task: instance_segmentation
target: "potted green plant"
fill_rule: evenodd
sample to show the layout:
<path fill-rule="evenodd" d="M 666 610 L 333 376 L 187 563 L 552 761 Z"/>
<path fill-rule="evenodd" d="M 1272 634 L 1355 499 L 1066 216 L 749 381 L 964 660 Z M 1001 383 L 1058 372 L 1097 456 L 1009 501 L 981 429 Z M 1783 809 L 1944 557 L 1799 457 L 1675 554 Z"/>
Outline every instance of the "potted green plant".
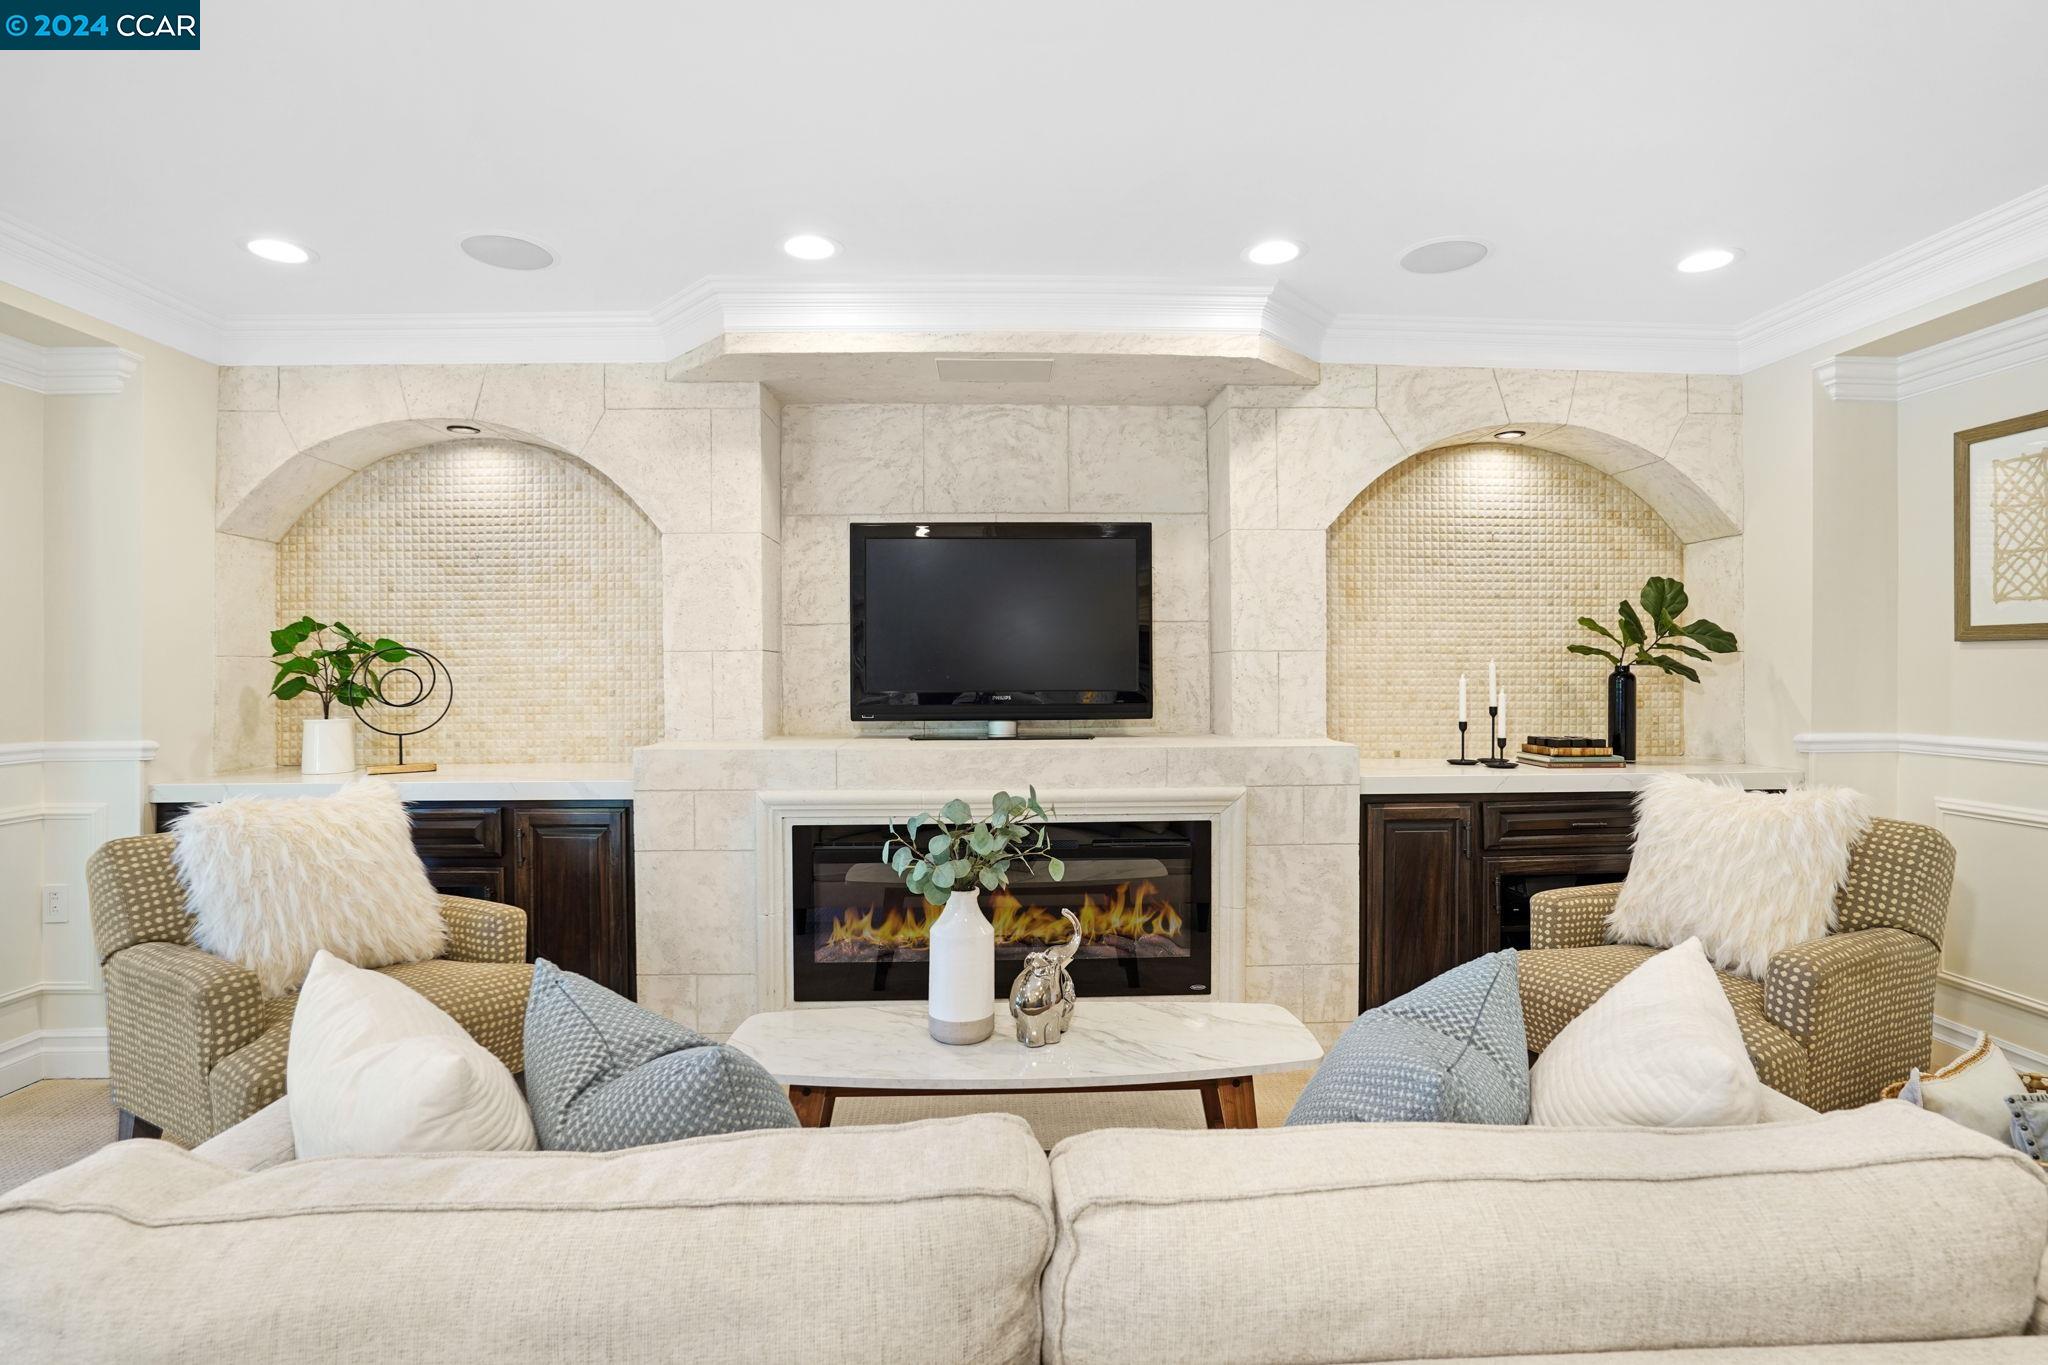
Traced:
<path fill-rule="evenodd" d="M 991 800 L 989 815 L 976 821 L 966 800 L 949 800 L 936 815 L 925 811 L 910 817 L 900 833 L 892 822 L 881 860 L 930 905 L 945 907 L 929 932 L 928 1030 L 935 1040 L 949 1044 L 977 1044 L 993 1033 L 995 997 L 995 932 L 980 906 L 980 893 L 1006 887 L 1014 871 L 1029 871 L 1036 860 L 1054 881 L 1064 878 L 1064 864 L 1050 852 L 1049 812 L 1031 788 L 1027 797 L 998 791 Z"/>
<path fill-rule="evenodd" d="M 1579 617 L 1577 624 L 1607 639 L 1615 649 L 1575 642 L 1567 647 L 1571 653 L 1604 658 L 1613 665 L 1608 687 L 1608 743 L 1615 754 L 1632 762 L 1636 754 L 1636 677 L 1631 669 L 1641 664 L 1698 683 L 1698 672 L 1673 654 L 1707 662 L 1713 655 L 1737 652 L 1735 635 L 1705 618 L 1680 623 L 1690 603 L 1683 582 L 1672 578 L 1652 576 L 1640 592 L 1641 615 L 1626 599 L 1618 604 L 1617 628 L 1612 630 L 1590 617 Z"/>
<path fill-rule="evenodd" d="M 304 616 L 271 632 L 272 658 L 278 667 L 269 694 L 284 702 L 309 693 L 318 698 L 322 715 L 302 721 L 301 771 L 308 774 L 346 773 L 355 769 L 353 717 L 333 714 L 336 704 L 352 710 L 381 697 L 382 679 L 372 664 L 399 664 L 412 656 L 408 648 L 389 638 L 366 640 L 343 623 L 323 623 Z"/>

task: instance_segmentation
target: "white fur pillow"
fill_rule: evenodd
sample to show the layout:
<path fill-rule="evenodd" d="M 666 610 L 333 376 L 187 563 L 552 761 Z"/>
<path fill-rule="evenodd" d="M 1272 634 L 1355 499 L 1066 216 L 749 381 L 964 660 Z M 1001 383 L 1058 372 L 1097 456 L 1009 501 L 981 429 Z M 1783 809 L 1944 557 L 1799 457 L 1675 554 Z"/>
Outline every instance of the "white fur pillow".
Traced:
<path fill-rule="evenodd" d="M 1539 1125 L 1694 1127 L 1756 1124 L 1767 1117 L 1766 1092 L 1748 1055 L 1734 1011 L 1697 940 L 1690 940 L 1645 960 L 1561 1030 L 1536 1060 L 1531 1071 L 1532 1122 Z"/>
<path fill-rule="evenodd" d="M 1860 794 L 1843 788 L 1802 789 L 1774 795 L 1676 775 L 1654 778 L 1639 795 L 1632 863 L 1608 923 L 1609 940 L 1667 948 L 1698 936 L 1709 959 L 1720 969 L 1762 979 L 1774 953 L 1822 936 L 1837 927 L 1836 895 L 1846 879 L 1850 850 L 1871 823 Z"/>
<path fill-rule="evenodd" d="M 411 842 L 405 806 L 394 785 L 361 779 L 326 797 L 276 799 L 239 797 L 193 810 L 176 824 L 174 860 L 195 917 L 193 940 L 198 947 L 252 970 L 268 995 L 285 995 L 300 984 L 318 951 L 325 949 L 353 965 L 371 967 L 436 958 L 444 950 L 447 932 L 436 893 Z"/>

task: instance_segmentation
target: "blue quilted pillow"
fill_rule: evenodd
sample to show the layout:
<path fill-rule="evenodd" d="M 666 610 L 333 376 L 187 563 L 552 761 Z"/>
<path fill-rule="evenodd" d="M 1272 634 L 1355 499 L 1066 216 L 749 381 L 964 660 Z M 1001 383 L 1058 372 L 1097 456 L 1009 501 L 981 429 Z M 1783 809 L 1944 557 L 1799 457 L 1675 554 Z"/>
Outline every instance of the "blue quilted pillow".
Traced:
<path fill-rule="evenodd" d="M 605 1151 L 734 1131 L 797 1126 L 798 1120 L 782 1089 L 757 1062 L 733 1048 L 716 1043 L 581 976 L 563 971 L 544 959 L 537 962 L 526 1016 L 524 1045 L 526 1092 L 541 1149 Z"/>
<path fill-rule="evenodd" d="M 1527 1123 L 1530 1109 L 1529 1070 L 1515 952 L 1506 949 L 1459 966 L 1407 994 L 1363 1014 L 1336 1042 L 1303 1091 L 1286 1121 L 1289 1125 L 1346 1122 L 1450 1122 L 1517 1125 Z"/>

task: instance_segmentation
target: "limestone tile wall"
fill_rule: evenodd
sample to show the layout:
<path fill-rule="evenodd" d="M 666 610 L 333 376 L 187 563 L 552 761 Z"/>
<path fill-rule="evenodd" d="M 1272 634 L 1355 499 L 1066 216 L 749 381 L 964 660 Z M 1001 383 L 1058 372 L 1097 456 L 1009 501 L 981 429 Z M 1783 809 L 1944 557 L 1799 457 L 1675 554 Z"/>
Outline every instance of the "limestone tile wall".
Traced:
<path fill-rule="evenodd" d="M 233 367 L 221 370 L 218 421 L 215 762 L 222 771 L 270 763 L 275 709 L 263 694 L 270 674 L 250 645 L 275 625 L 276 597 L 245 592 L 246 583 L 275 575 L 275 543 L 315 501 L 351 475 L 395 454 L 449 439 L 448 424 L 474 425 L 482 436 L 524 442 L 576 457 L 623 491 L 661 534 L 662 733 L 671 737 L 759 737 L 777 731 L 780 702 L 780 406 L 771 392 L 752 382 L 675 383 L 659 364 Z"/>
<path fill-rule="evenodd" d="M 431 445 L 381 461 L 332 489 L 302 516 L 277 546 L 278 575 L 272 591 L 279 620 L 306 614 L 418 645 L 442 659 L 454 678 L 453 703 L 440 723 L 410 747 L 411 754 L 447 762 L 624 762 L 632 749 L 662 735 L 660 538 L 647 517 L 612 484 L 579 462 L 540 447 L 493 440 Z M 274 704 L 277 764 L 298 763 L 302 720 L 319 715 L 314 699 Z M 369 761 L 395 761 L 396 740 L 365 732 L 358 750 Z M 429 718 L 372 706 L 365 717 L 386 727 L 407 728 Z"/>
<path fill-rule="evenodd" d="M 1122 788 L 1245 787 L 1248 809 L 1243 953 L 1245 998 L 1281 1003 L 1306 1021 L 1327 1046 L 1358 1013 L 1358 781 L 1355 750 L 1324 740 L 1229 741 L 1203 737 L 1129 736 L 1085 744 L 911 744 L 881 739 L 821 740 L 790 738 L 751 744 L 664 743 L 637 751 L 635 761 L 639 995 L 644 1004 L 701 1031 L 722 1036 L 757 1007 L 756 882 L 762 859 L 788 854 L 755 847 L 756 796 L 774 790 L 884 790 L 904 793 L 922 804 L 1033 785 L 1057 806 L 1063 791 Z"/>
<path fill-rule="evenodd" d="M 1484 683 L 1488 660 L 1496 660 L 1511 701 L 1507 721 L 1511 749 L 1526 733 L 1605 733 L 1605 662 L 1567 653 L 1569 643 L 1602 643 L 1574 623 L 1581 614 L 1612 622 L 1617 600 L 1633 600 L 1649 576 L 1682 576 L 1681 547 L 1670 527 L 1631 490 L 1593 468 L 1552 452 L 1501 444 L 1474 444 L 1416 456 L 1377 481 L 1339 516 L 1329 533 L 1329 721 L 1331 734 L 1376 757 L 1434 757 L 1454 751 L 1455 688 L 1460 674 L 1470 675 L 1477 743 L 1485 744 Z M 1684 682 L 1646 668 L 1639 682 L 1639 753 L 1675 757 L 1684 751 Z"/>
<path fill-rule="evenodd" d="M 1209 732 L 1209 574 L 1203 413 L 1195 407 L 992 404 L 792 404 L 783 409 L 781 622 L 782 730 L 788 734 L 824 736 L 898 732 L 913 726 L 856 726 L 848 716 L 847 526 L 855 520 L 1143 520 L 1153 524 L 1155 715 L 1151 721 L 1092 724 L 1089 729 L 1197 735 Z"/>
<path fill-rule="evenodd" d="M 1738 386 L 1721 376 L 1325 364 L 1317 386 L 1229 386 L 1207 407 L 1212 707 L 1216 733 L 1242 736 L 1327 734 L 1328 620 L 1328 528 L 1366 486 L 1418 451 L 1484 439 L 1510 424 L 1527 430 L 1526 446 L 1558 452 L 1613 477 L 1657 511 L 1681 543 L 1738 542 L 1743 513 Z M 1686 736 L 1685 751 L 1699 757 L 1740 757 L 1741 733 L 1727 718 L 1741 707 L 1742 664 L 1722 663 L 1699 693 L 1701 728 Z M 1713 616 L 1739 632 L 1739 560 L 1725 551 L 1700 555 L 1700 571 L 1715 582 Z"/>

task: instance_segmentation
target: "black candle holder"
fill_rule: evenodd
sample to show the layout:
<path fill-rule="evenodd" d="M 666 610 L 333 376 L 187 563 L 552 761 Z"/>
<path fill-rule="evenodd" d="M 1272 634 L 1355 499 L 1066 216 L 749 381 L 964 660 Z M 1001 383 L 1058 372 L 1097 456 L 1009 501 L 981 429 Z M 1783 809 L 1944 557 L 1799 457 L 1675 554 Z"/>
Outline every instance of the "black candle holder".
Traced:
<path fill-rule="evenodd" d="M 1473 766 L 1479 764 L 1481 760 L 1473 759 L 1466 756 L 1466 747 L 1468 724 L 1466 720 L 1460 719 L 1457 723 L 1459 735 L 1459 757 L 1445 760 L 1449 764 L 1457 766 Z"/>
<path fill-rule="evenodd" d="M 1497 733 L 1498 706 L 1488 705 L 1489 723 L 1489 742 L 1487 748 L 1488 757 L 1478 760 L 1481 765 L 1499 769 L 1512 768 L 1518 766 L 1516 762 L 1505 759 L 1506 736 Z M 1500 756 L 1495 757 L 1496 745 Z"/>

